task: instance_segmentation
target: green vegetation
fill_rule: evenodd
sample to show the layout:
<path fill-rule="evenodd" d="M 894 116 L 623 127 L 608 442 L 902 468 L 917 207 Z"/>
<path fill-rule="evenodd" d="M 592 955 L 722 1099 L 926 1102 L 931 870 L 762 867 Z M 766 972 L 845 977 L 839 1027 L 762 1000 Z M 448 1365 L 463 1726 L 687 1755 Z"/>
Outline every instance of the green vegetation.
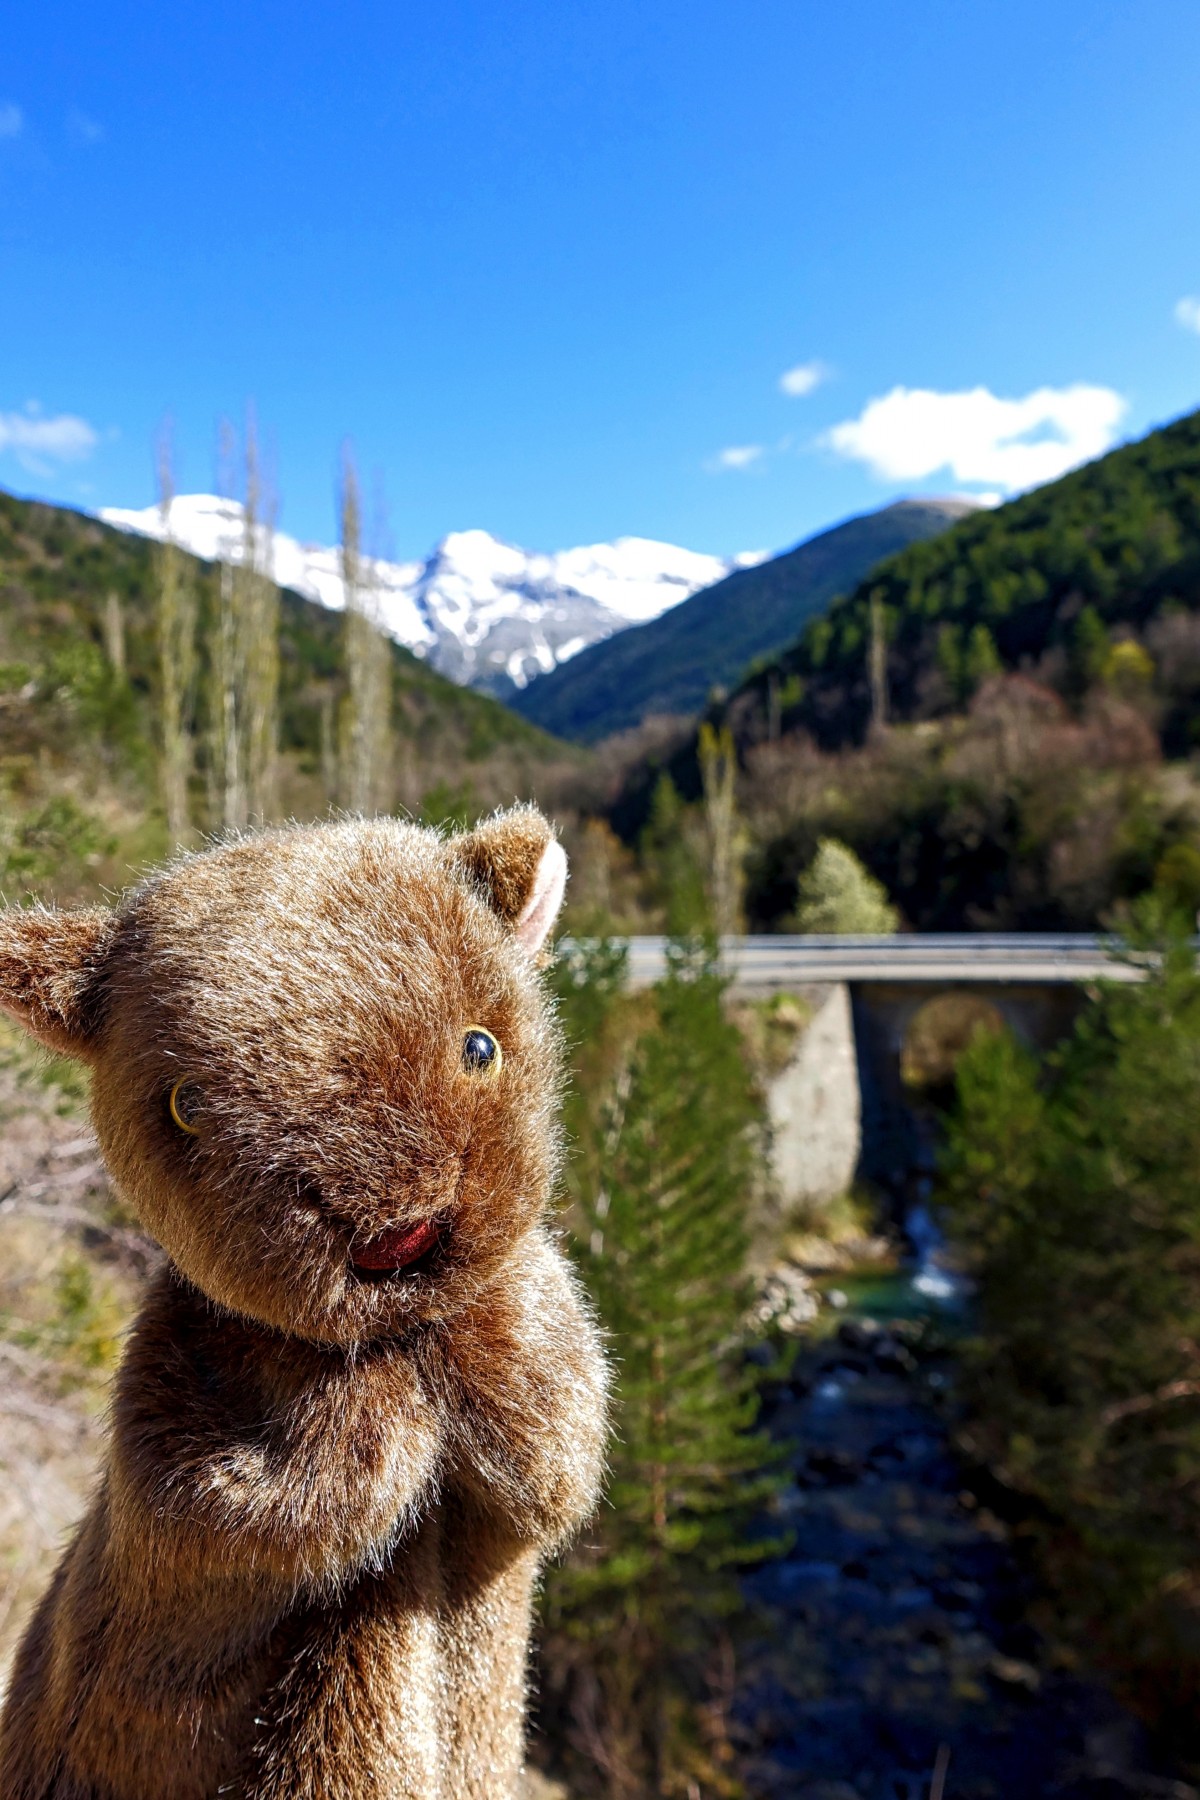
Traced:
<path fill-rule="evenodd" d="M 33 890 L 67 902 L 93 896 L 101 886 L 118 887 L 171 847 L 160 773 L 164 692 L 158 609 L 165 554 L 160 546 L 80 514 L 0 493 L 0 875 L 8 899 Z M 581 775 L 581 754 L 549 739 L 492 699 L 453 685 L 396 644 L 389 644 L 392 751 L 382 777 L 381 804 L 418 813 L 429 794 L 470 790 L 480 811 L 517 794 L 539 794 L 550 805 Z M 274 817 L 319 817 L 338 796 L 329 756 L 330 723 L 346 685 L 342 618 L 287 591 L 280 598 L 278 698 L 280 766 Z M 210 713 L 220 686 L 213 660 L 222 595 L 217 570 L 175 549 L 166 558 L 173 593 L 192 596 L 199 665 L 180 674 L 177 644 L 167 658 L 171 779 L 166 785 L 174 817 L 219 827 L 228 812 L 228 773 Z M 253 711 L 245 733 L 248 762 L 273 702 Z M 256 576 L 240 585 L 257 596 L 265 583 Z M 195 744 L 181 741 L 191 726 Z"/>
<path fill-rule="evenodd" d="M 872 714 L 869 653 L 872 608 L 882 622 L 886 645 L 887 712 L 892 720 L 926 719 L 960 708 L 999 669 L 1024 670 L 1072 701 L 1101 680 L 1130 696 L 1152 692 L 1164 746 L 1173 755 L 1196 745 L 1200 659 L 1200 413 L 1195 413 L 1030 494 L 892 556 L 805 630 L 794 648 L 754 675 L 742 695 L 753 700 L 765 732 L 774 692 L 789 686 L 782 729 L 804 728 L 829 748 L 861 740 Z"/>
<path fill-rule="evenodd" d="M 108 1384 L 145 1275 L 159 1255 L 116 1201 L 98 1165 L 86 1121 L 87 1074 L 80 1064 L 40 1053 L 22 1028 L 6 1018 L 0 1020 L 0 1135 L 3 1141 L 4 1192 L 0 1215 L 0 1377 L 5 1385 L 0 1451 L 0 1662 L 6 1662 L 57 1558 L 95 1474 L 95 1459 L 109 1395 Z"/>
<path fill-rule="evenodd" d="M 846 844 L 884 887 L 913 929 L 1096 929 L 1159 881 L 1200 905 L 1200 871 L 1186 872 L 1200 844 L 1200 412 L 996 510 L 975 515 L 887 560 L 808 627 L 792 649 L 756 669 L 727 700 L 713 701 L 701 725 L 645 736 L 606 814 L 624 844 L 639 844 L 662 776 L 669 777 L 687 813 L 703 799 L 699 726 L 731 731 L 738 754 L 737 798 L 745 844 L 745 913 L 751 930 L 788 928 L 799 878 L 826 836 Z"/>
<path fill-rule="evenodd" d="M 1062 1619 L 1101 1641 L 1149 1710 L 1186 1721 L 1200 1695 L 1200 1170 L 1200 979 L 1189 943 L 1174 937 L 1160 954 L 1141 956 L 1146 979 L 1137 985 L 1110 984 L 1083 1010 L 1073 1034 L 1042 1068 L 1005 1033 L 981 1032 L 961 1060 L 941 1197 L 947 1226 L 978 1283 L 977 1334 L 966 1353 L 967 1448 L 1039 1508 L 1034 1521 Z"/>
<path fill-rule="evenodd" d="M 900 918 L 882 883 L 873 878 L 852 851 L 835 839 L 825 838 L 819 841 L 815 857 L 798 882 L 798 904 L 794 922 L 797 932 L 809 934 L 842 934 L 883 935 L 895 932 Z"/>
<path fill-rule="evenodd" d="M 661 775 L 652 798 L 650 815 L 639 846 L 642 872 L 649 899 L 659 913 L 669 933 L 681 935 L 702 929 L 710 915 L 703 876 L 703 826 L 699 808 L 687 810 L 668 775 Z"/>
<path fill-rule="evenodd" d="M 0 1315 L 0 1339 L 36 1355 L 58 1368 L 60 1390 L 67 1392 L 90 1385 L 94 1378 L 110 1375 L 116 1367 L 127 1322 L 128 1295 L 111 1277 L 77 1251 L 66 1250 L 48 1278 L 28 1288 L 21 1315 Z"/>
<path fill-rule="evenodd" d="M 827 837 L 844 844 L 886 890 L 906 926 L 919 930 L 1093 930 L 1118 919 L 1128 904 L 1160 882 L 1200 905 L 1200 763 L 1165 761 L 1152 723 L 1138 705 L 1101 686 L 1079 708 L 1021 674 L 990 680 L 962 714 L 872 733 L 862 746 L 823 752 L 803 733 L 741 745 L 736 791 L 744 911 L 749 931 L 793 930 L 799 880 Z M 641 855 L 641 930 L 663 917 L 654 866 L 646 857 L 659 790 L 672 789 L 679 831 L 700 843 L 704 834 L 704 799 L 697 739 L 690 735 L 673 754 L 643 756 L 631 770 L 608 813 L 610 886 L 616 888 L 623 844 Z"/>
<path fill-rule="evenodd" d="M 617 1375 L 608 1503 L 569 1562 L 549 1575 L 545 1607 L 543 1728 L 565 1754 L 573 1794 L 623 1796 L 739 1793 L 718 1694 L 727 1672 L 742 1601 L 735 1571 L 777 1549 L 754 1526 L 777 1482 L 775 1452 L 755 1428 L 757 1374 L 744 1357 L 752 1295 L 743 1272 L 756 1165 L 757 1108 L 736 1026 L 727 1018 L 711 953 L 700 940 L 676 940 L 667 976 L 648 997 L 622 995 L 622 957 L 602 940 L 583 946 L 560 974 L 561 1001 L 580 1067 L 569 1118 L 577 1151 L 567 1172 L 579 1266 L 612 1340 Z"/>
<path fill-rule="evenodd" d="M 651 714 L 691 714 L 703 707 L 714 688 L 731 688 L 755 660 L 771 656 L 793 639 L 808 618 L 822 613 L 834 596 L 858 582 L 872 566 L 904 546 L 942 531 L 967 508 L 952 502 L 902 502 L 846 522 L 752 568 L 737 571 L 657 618 L 592 646 L 514 696 L 512 704 L 524 716 L 561 736 L 587 742 L 636 726 Z"/>

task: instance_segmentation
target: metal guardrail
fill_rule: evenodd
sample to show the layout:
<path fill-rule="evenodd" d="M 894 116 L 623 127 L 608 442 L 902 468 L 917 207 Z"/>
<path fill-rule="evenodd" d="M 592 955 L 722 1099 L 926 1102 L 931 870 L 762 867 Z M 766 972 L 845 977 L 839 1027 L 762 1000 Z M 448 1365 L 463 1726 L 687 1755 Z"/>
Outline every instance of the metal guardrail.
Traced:
<path fill-rule="evenodd" d="M 1139 968 L 1117 959 L 1112 940 L 1093 934 L 903 934 L 892 936 L 752 936 L 724 938 L 721 943 L 721 964 L 737 988 L 765 992 L 816 983 L 867 982 L 974 985 L 991 983 L 1068 984 L 1100 978 L 1122 981 L 1140 980 Z M 647 986 L 664 974 L 666 937 L 640 936 L 628 939 L 630 980 L 633 987 Z"/>

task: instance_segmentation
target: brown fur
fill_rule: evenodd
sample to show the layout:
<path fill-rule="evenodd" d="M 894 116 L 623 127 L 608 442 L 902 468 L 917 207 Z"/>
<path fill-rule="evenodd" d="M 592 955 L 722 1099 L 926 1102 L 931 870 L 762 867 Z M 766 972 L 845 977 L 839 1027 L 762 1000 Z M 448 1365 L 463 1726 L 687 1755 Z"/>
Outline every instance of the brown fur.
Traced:
<path fill-rule="evenodd" d="M 45 1040 L 92 1063 L 95 1124 L 113 1177 L 172 1259 L 141 1310 L 117 1379 L 110 1449 L 95 1497 L 25 1637 L 0 1726 L 0 1800 L 506 1800 L 519 1779 L 530 1596 L 540 1560 L 587 1516 L 597 1492 L 604 1428 L 604 1373 L 595 1330 L 544 1217 L 555 1168 L 559 1046 L 533 964 L 561 887 L 562 855 L 539 813 L 518 808 L 455 840 L 389 820 L 269 833 L 183 860 L 134 891 L 115 912 L 0 914 L 0 1000 Z M 443 1233 L 431 1255 L 396 1274 L 356 1274 L 354 1248 L 433 1218 Z M 504 1050 L 498 1075 L 463 1067 L 463 1031 L 483 1025 Z M 197 1134 L 171 1121 L 168 1095 L 186 1077 Z"/>

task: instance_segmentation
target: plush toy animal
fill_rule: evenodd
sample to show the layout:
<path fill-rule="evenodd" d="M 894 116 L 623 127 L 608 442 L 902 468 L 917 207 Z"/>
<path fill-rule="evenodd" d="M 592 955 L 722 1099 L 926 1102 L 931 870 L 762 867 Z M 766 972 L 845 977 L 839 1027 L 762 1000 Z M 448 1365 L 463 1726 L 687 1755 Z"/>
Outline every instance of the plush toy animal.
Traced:
<path fill-rule="evenodd" d="M 545 1218 L 555 1170 L 559 1045 L 535 965 L 562 898 L 566 859 L 542 816 L 521 807 L 454 838 L 388 819 L 270 832 L 180 860 L 109 911 L 0 913 L 0 1002 L 47 1044 L 91 1063 L 94 1121 L 112 1178 L 170 1257 L 138 1316 L 117 1378 L 108 1455 L 94 1498 L 22 1642 L 0 1727 L 1 1800 L 504 1800 L 518 1792 L 531 1593 L 539 1564 L 591 1511 L 602 1465 L 605 1377 L 597 1333 Z"/>

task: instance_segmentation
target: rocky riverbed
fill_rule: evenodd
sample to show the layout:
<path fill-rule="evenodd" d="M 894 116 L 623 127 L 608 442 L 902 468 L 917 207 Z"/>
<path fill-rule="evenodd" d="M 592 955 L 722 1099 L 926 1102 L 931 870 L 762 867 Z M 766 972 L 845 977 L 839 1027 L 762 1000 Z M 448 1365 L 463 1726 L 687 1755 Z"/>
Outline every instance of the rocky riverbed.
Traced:
<path fill-rule="evenodd" d="M 744 1660 L 733 1725 L 746 1750 L 747 1790 L 761 1800 L 1198 1800 L 1198 1790 L 1157 1766 L 1143 1731 L 1104 1686 L 1030 1624 L 1032 1592 L 1007 1526 L 977 1498 L 953 1452 L 943 1403 L 948 1364 L 920 1321 L 844 1318 L 835 1335 L 806 1342 L 789 1381 L 769 1390 L 767 1423 L 790 1446 L 791 1484 L 780 1505 L 780 1522 L 795 1535 L 790 1552 L 747 1578 L 765 1624 L 757 1649 Z"/>

